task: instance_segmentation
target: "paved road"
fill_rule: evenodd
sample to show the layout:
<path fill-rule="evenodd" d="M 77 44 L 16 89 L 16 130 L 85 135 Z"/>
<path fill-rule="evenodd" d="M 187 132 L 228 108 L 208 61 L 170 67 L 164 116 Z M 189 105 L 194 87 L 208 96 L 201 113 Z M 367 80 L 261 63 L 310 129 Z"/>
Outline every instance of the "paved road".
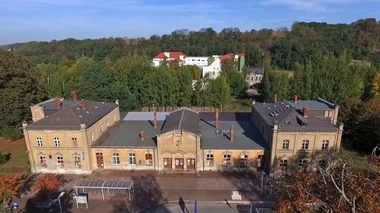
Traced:
<path fill-rule="evenodd" d="M 198 203 L 197 206 L 197 213 L 211 213 L 215 212 L 220 213 L 249 213 L 250 211 L 250 205 L 234 204 L 218 204 L 202 203 Z M 194 203 L 187 203 L 183 204 L 177 203 L 172 203 L 168 204 L 155 207 L 139 212 L 140 213 L 194 213 L 195 211 L 195 207 Z M 258 205 L 255 207 L 259 208 L 263 208 L 267 206 L 263 205 Z"/>

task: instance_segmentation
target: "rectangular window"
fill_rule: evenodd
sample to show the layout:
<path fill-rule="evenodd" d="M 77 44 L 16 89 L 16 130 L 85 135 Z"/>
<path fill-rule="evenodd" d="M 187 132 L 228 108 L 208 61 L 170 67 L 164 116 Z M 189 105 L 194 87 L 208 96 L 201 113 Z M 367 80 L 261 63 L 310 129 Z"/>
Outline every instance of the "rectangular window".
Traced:
<path fill-rule="evenodd" d="M 283 150 L 289 150 L 289 140 L 284 140 L 283 143 Z"/>
<path fill-rule="evenodd" d="M 55 137 L 57 138 L 54 138 L 54 141 L 55 147 L 60 147 L 60 143 L 59 138 Z"/>
<path fill-rule="evenodd" d="M 230 162 L 230 155 L 224 155 L 223 166 L 230 166 L 231 165 Z"/>
<path fill-rule="evenodd" d="M 241 155 L 240 163 L 241 167 L 247 167 L 248 165 L 248 156 L 246 155 Z"/>
<path fill-rule="evenodd" d="M 308 150 L 309 140 L 303 140 L 302 147 L 303 150 Z"/>
<path fill-rule="evenodd" d="M 206 157 L 206 166 L 212 167 L 214 165 L 213 162 L 213 154 L 207 154 Z"/>
<path fill-rule="evenodd" d="M 113 164 L 115 165 L 119 165 L 120 163 L 119 158 L 119 154 L 117 153 L 113 153 Z"/>
<path fill-rule="evenodd" d="M 82 167 L 81 162 L 81 158 L 78 156 L 76 156 L 75 158 L 74 156 L 75 168 L 81 168 Z"/>
<path fill-rule="evenodd" d="M 134 153 L 130 153 L 129 156 L 130 163 L 131 165 L 135 165 L 136 163 L 136 158 Z"/>
<path fill-rule="evenodd" d="M 37 141 L 37 145 L 38 147 L 42 147 L 42 139 L 39 137 L 37 137 L 36 140 Z"/>
<path fill-rule="evenodd" d="M 307 159 L 301 159 L 299 162 L 299 171 L 305 171 L 307 166 Z"/>
<path fill-rule="evenodd" d="M 152 166 L 153 165 L 152 160 L 152 154 L 147 154 L 145 155 L 146 159 L 146 165 L 148 166 Z"/>
<path fill-rule="evenodd" d="M 280 160 L 280 165 L 279 170 L 282 171 L 286 171 L 287 167 L 287 160 Z"/>
<path fill-rule="evenodd" d="M 92 142 L 94 142 L 94 136 L 92 132 L 90 133 L 91 141 Z"/>
<path fill-rule="evenodd" d="M 57 162 L 58 168 L 64 168 L 64 161 L 63 156 L 57 156 Z"/>
<path fill-rule="evenodd" d="M 40 158 L 41 167 L 46 168 L 47 166 L 46 162 L 46 158 L 47 157 L 43 156 L 38 157 Z"/>
<path fill-rule="evenodd" d="M 323 140 L 322 146 L 322 150 L 328 150 L 329 142 L 329 140 Z"/>
<path fill-rule="evenodd" d="M 77 139 L 78 138 L 73 137 L 72 140 L 73 147 L 77 147 L 78 146 Z"/>

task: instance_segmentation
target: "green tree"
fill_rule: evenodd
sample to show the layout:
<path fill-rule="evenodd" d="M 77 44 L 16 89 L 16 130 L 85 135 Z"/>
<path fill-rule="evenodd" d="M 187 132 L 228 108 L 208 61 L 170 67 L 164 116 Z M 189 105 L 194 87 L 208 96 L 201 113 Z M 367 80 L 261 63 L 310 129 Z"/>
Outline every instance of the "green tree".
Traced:
<path fill-rule="evenodd" d="M 231 71 L 227 76 L 227 80 L 230 87 L 230 91 L 232 95 L 240 96 L 245 94 L 247 89 L 248 89 L 247 83 L 245 80 L 245 79 L 242 74 L 236 71 Z"/>
<path fill-rule="evenodd" d="M 212 106 L 218 107 L 222 105 L 224 105 L 229 101 L 230 95 L 230 91 L 229 86 L 224 76 L 219 76 L 213 81 L 211 81 L 210 88 L 210 96 L 206 97 L 209 98 L 210 98 Z"/>
<path fill-rule="evenodd" d="M 18 125 L 23 120 L 28 120 L 30 117 L 30 107 L 32 104 L 40 102 L 44 97 L 42 90 L 36 85 L 38 85 L 35 79 L 33 78 L 34 70 L 25 58 L 15 55 L 11 52 L 0 50 L 0 95 L 1 99 L 0 110 L 2 118 L 0 122 L 0 126 Z"/>

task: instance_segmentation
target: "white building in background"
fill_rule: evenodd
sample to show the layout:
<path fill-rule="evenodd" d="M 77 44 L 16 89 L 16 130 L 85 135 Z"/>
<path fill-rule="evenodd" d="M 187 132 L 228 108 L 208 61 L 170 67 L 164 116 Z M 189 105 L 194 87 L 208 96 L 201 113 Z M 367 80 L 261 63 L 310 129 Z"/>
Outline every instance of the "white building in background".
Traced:
<path fill-rule="evenodd" d="M 234 58 L 238 63 L 238 71 L 241 72 L 244 65 L 244 61 L 245 55 L 244 53 L 230 53 L 222 56 L 214 55 L 212 57 L 200 56 L 190 56 L 190 57 L 186 55 L 181 52 L 162 52 L 155 57 L 154 57 L 152 61 L 152 65 L 156 67 L 160 66 L 165 57 L 168 64 L 176 60 L 177 60 L 180 65 L 194 65 L 198 66 L 201 70 L 202 75 L 201 76 L 203 79 L 207 74 L 210 79 L 214 79 L 218 77 L 221 73 L 221 61 L 230 58 Z"/>

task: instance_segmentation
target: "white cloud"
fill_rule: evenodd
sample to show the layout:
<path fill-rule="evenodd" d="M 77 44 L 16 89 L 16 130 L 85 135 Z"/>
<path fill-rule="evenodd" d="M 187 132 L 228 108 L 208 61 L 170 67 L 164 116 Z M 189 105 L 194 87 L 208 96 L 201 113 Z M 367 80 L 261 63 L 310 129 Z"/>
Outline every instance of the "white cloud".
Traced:
<path fill-rule="evenodd" d="M 356 3 L 361 2 L 359 3 L 374 2 L 379 2 L 380 0 L 263 0 L 259 3 L 262 5 L 286 5 L 298 10 L 303 10 L 315 12 L 331 12 L 335 10 L 331 8 L 334 3 L 335 4 L 347 4 Z"/>

